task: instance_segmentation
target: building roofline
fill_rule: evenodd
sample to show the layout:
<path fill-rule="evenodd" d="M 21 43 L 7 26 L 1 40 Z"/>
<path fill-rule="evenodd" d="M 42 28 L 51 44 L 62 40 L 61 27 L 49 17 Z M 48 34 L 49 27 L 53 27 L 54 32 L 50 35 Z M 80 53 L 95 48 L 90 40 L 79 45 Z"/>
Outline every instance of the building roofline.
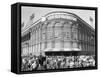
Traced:
<path fill-rule="evenodd" d="M 90 25 L 77 15 L 73 13 L 62 11 L 52 11 L 54 12 L 50 12 L 43 16 L 44 17 L 46 17 L 51 14 L 56 13 L 66 13 L 64 14 L 74 15 L 72 16 L 78 19 L 85 24 L 94 31 L 96 30 Z M 25 28 L 22 32 L 22 33 L 26 31 L 30 28 L 34 26 L 31 25 L 35 24 L 34 25 L 40 22 L 41 22 L 41 18 L 38 19 L 38 20 L 33 23 L 28 27 Z"/>

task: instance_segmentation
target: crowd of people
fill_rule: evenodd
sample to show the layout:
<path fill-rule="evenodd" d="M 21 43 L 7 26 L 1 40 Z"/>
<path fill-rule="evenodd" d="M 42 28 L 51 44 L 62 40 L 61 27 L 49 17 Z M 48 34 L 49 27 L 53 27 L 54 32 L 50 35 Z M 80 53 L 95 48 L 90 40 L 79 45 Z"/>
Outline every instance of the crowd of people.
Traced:
<path fill-rule="evenodd" d="M 22 59 L 22 63 L 21 70 L 24 71 L 28 71 L 39 70 L 54 69 L 70 68 L 74 68 L 87 67 L 91 67 L 95 66 L 95 57 L 93 56 L 79 55 L 81 56 L 46 56 L 38 55 L 40 56 L 31 55 L 29 56 L 23 57 Z"/>
<path fill-rule="evenodd" d="M 95 66 L 95 61 L 93 56 L 86 56 L 82 55 L 84 56 L 66 56 L 68 57 L 62 56 L 54 56 L 50 57 L 52 56 L 47 57 L 47 62 L 46 60 L 47 65 L 47 69 L 53 69 L 66 68 L 73 68 L 84 67 Z"/>

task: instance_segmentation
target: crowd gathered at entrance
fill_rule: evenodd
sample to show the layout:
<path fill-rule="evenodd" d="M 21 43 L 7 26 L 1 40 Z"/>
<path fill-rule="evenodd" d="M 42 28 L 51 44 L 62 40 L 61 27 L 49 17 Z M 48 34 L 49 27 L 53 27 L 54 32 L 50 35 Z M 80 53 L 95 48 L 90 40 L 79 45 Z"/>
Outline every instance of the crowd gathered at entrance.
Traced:
<path fill-rule="evenodd" d="M 32 55 L 28 55 L 30 56 L 26 56 L 22 58 L 22 64 L 21 71 L 26 71 L 41 70 L 56 69 L 73 68 L 87 67 L 91 67 L 95 66 L 95 57 L 93 56 L 79 55 L 81 56 L 44 56 L 40 55 L 38 56 Z"/>

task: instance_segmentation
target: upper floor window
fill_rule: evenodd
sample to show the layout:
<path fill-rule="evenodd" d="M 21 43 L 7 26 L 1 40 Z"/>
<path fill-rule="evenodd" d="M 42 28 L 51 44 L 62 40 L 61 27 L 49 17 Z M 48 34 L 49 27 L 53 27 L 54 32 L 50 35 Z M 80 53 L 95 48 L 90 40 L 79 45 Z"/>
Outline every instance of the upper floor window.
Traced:
<path fill-rule="evenodd" d="M 77 40 L 78 38 L 78 30 L 76 25 L 72 26 L 72 38 L 73 40 Z"/>
<path fill-rule="evenodd" d="M 24 42 L 28 40 L 30 40 L 31 34 L 30 36 L 30 32 L 29 31 L 26 35 L 22 36 L 22 42 Z"/>
<path fill-rule="evenodd" d="M 60 23 L 56 23 L 54 29 L 55 33 L 54 31 L 55 35 L 55 38 L 60 38 L 61 36 L 61 28 L 62 24 L 59 22 Z"/>

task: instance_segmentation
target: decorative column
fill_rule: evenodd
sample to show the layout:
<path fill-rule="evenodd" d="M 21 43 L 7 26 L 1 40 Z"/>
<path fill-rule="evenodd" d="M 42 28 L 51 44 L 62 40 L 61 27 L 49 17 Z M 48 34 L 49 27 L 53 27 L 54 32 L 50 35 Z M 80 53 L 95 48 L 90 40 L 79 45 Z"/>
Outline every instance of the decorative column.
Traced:
<path fill-rule="evenodd" d="M 38 50 L 39 48 L 39 52 L 40 54 L 40 49 L 41 37 L 41 29 L 40 31 L 41 28 L 39 23 L 39 31 L 38 29 L 39 33 L 39 39 L 38 37 L 39 41 L 39 45 Z"/>

